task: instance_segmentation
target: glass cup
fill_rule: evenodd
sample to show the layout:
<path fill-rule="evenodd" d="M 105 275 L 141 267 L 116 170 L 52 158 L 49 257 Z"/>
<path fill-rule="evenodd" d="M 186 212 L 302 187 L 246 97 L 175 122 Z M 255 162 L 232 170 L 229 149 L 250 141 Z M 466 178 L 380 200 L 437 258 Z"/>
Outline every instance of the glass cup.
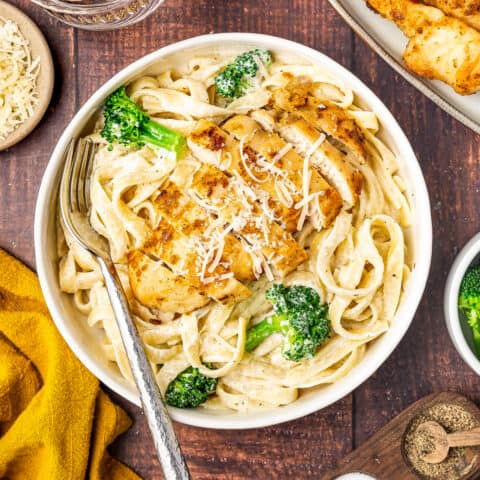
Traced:
<path fill-rule="evenodd" d="M 135 23 L 143 19 L 153 12 L 164 0 L 50 0 L 30 0 L 34 3 L 42 7 L 50 14 L 65 23 L 77 28 L 92 30 L 111 30 L 127 26 Z"/>

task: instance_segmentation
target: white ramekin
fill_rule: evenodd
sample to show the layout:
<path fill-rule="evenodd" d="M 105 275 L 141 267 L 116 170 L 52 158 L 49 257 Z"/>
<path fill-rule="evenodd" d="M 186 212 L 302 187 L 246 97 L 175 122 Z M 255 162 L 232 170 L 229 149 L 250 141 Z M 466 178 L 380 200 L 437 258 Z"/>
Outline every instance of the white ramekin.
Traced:
<path fill-rule="evenodd" d="M 424 290 L 430 266 L 432 242 L 431 217 L 429 199 L 422 172 L 410 144 L 395 119 L 379 98 L 356 77 L 330 58 L 308 47 L 280 38 L 258 34 L 227 33 L 201 36 L 170 45 L 144 57 L 122 70 L 93 94 L 71 121 L 60 138 L 45 172 L 38 197 L 35 215 L 35 248 L 38 273 L 46 301 L 56 325 L 71 348 L 88 369 L 110 388 L 134 403 L 139 404 L 136 390 L 122 378 L 116 366 L 108 361 L 100 345 L 99 332 L 87 325 L 85 318 L 73 308 L 70 297 L 59 290 L 57 260 L 55 244 L 56 193 L 66 145 L 72 137 L 80 135 L 94 114 L 98 111 L 107 95 L 120 86 L 143 74 L 158 73 L 172 63 L 194 54 L 215 54 L 237 49 L 265 48 L 297 60 L 320 65 L 354 89 L 357 102 L 376 113 L 382 126 L 380 136 L 400 158 L 400 171 L 408 184 L 414 211 L 413 224 L 408 233 L 415 267 L 402 303 L 387 333 L 371 344 L 361 363 L 342 379 L 331 385 L 327 385 L 305 393 L 295 402 L 284 407 L 264 411 L 244 413 L 198 409 L 191 410 L 171 409 L 172 417 L 179 422 L 202 427 L 240 429 L 266 426 L 298 418 L 330 405 L 348 394 L 373 374 L 397 346 L 410 325 Z"/>
<path fill-rule="evenodd" d="M 474 353 L 473 343 L 469 343 L 466 339 L 472 337 L 465 317 L 459 312 L 458 305 L 458 298 L 461 283 L 466 271 L 470 266 L 480 255 L 480 233 L 472 238 L 463 248 L 457 256 L 452 266 L 447 279 L 444 296 L 444 311 L 447 328 L 455 347 L 465 362 L 480 376 L 480 361 Z"/>

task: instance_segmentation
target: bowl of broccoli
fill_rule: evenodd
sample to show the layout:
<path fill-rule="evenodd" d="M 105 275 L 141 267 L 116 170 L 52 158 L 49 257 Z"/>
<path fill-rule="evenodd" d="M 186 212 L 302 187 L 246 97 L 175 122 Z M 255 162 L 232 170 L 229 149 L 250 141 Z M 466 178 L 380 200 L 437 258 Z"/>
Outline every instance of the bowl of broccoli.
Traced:
<path fill-rule="evenodd" d="M 476 373 L 480 376 L 480 232 L 467 243 L 457 256 L 451 268 L 446 285 L 444 303 L 445 319 L 450 336 L 457 350 L 463 359 Z"/>

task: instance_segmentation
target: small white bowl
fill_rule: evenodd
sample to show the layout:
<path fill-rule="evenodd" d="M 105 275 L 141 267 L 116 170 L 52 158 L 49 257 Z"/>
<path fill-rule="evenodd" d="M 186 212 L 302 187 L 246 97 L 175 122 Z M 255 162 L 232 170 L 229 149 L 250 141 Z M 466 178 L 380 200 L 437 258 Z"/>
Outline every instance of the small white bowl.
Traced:
<path fill-rule="evenodd" d="M 474 262 L 480 258 L 480 233 L 476 235 L 465 245 L 456 258 L 452 266 L 447 279 L 444 296 L 444 310 L 447 328 L 455 347 L 465 362 L 480 376 L 480 360 L 476 357 L 473 341 L 472 333 L 465 317 L 458 309 L 458 298 L 461 282 L 467 270 Z"/>
<path fill-rule="evenodd" d="M 125 68 L 100 88 L 85 104 L 66 128 L 53 153 L 43 178 L 38 197 L 35 215 L 35 249 L 37 269 L 42 289 L 52 316 L 59 330 L 75 354 L 109 388 L 138 405 L 139 399 L 135 388 L 124 379 L 115 364 L 109 362 L 101 346 L 99 331 L 88 326 L 84 316 L 74 309 L 70 296 L 61 292 L 59 288 L 55 233 L 56 203 L 59 177 L 64 161 L 64 152 L 70 139 L 81 134 L 91 123 L 92 116 L 101 108 L 106 97 L 117 88 L 144 74 L 157 74 L 179 61 L 186 62 L 189 56 L 196 55 L 231 54 L 232 50 L 242 51 L 257 47 L 267 49 L 300 62 L 307 62 L 321 66 L 353 89 L 358 103 L 376 113 L 382 127 L 379 135 L 399 158 L 399 170 L 406 182 L 413 208 L 413 222 L 407 233 L 413 270 L 402 302 L 389 330 L 370 345 L 363 360 L 343 378 L 333 384 L 305 392 L 297 401 L 284 407 L 256 412 L 240 413 L 229 411 L 212 411 L 204 409 L 170 409 L 173 419 L 190 425 L 210 428 L 239 429 L 262 427 L 296 419 L 332 404 L 351 392 L 374 373 L 393 351 L 408 329 L 422 296 L 430 266 L 432 242 L 431 214 L 428 194 L 420 166 L 406 137 L 391 113 L 372 91 L 356 77 L 330 58 L 308 47 L 281 38 L 255 34 L 228 33 L 201 36 L 170 45 L 142 58 Z"/>

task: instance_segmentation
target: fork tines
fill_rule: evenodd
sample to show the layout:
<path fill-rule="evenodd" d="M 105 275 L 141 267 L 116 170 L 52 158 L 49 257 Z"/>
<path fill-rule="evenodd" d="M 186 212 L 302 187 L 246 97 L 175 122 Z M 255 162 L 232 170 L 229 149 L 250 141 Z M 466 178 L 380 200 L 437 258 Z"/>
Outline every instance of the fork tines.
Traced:
<path fill-rule="evenodd" d="M 87 215 L 90 207 L 90 194 L 89 190 L 90 184 L 90 178 L 96 147 L 95 143 L 89 139 L 72 139 L 67 150 L 64 176 L 62 179 L 62 187 L 69 187 L 62 190 L 67 194 L 67 201 L 70 212 L 79 212 Z"/>

